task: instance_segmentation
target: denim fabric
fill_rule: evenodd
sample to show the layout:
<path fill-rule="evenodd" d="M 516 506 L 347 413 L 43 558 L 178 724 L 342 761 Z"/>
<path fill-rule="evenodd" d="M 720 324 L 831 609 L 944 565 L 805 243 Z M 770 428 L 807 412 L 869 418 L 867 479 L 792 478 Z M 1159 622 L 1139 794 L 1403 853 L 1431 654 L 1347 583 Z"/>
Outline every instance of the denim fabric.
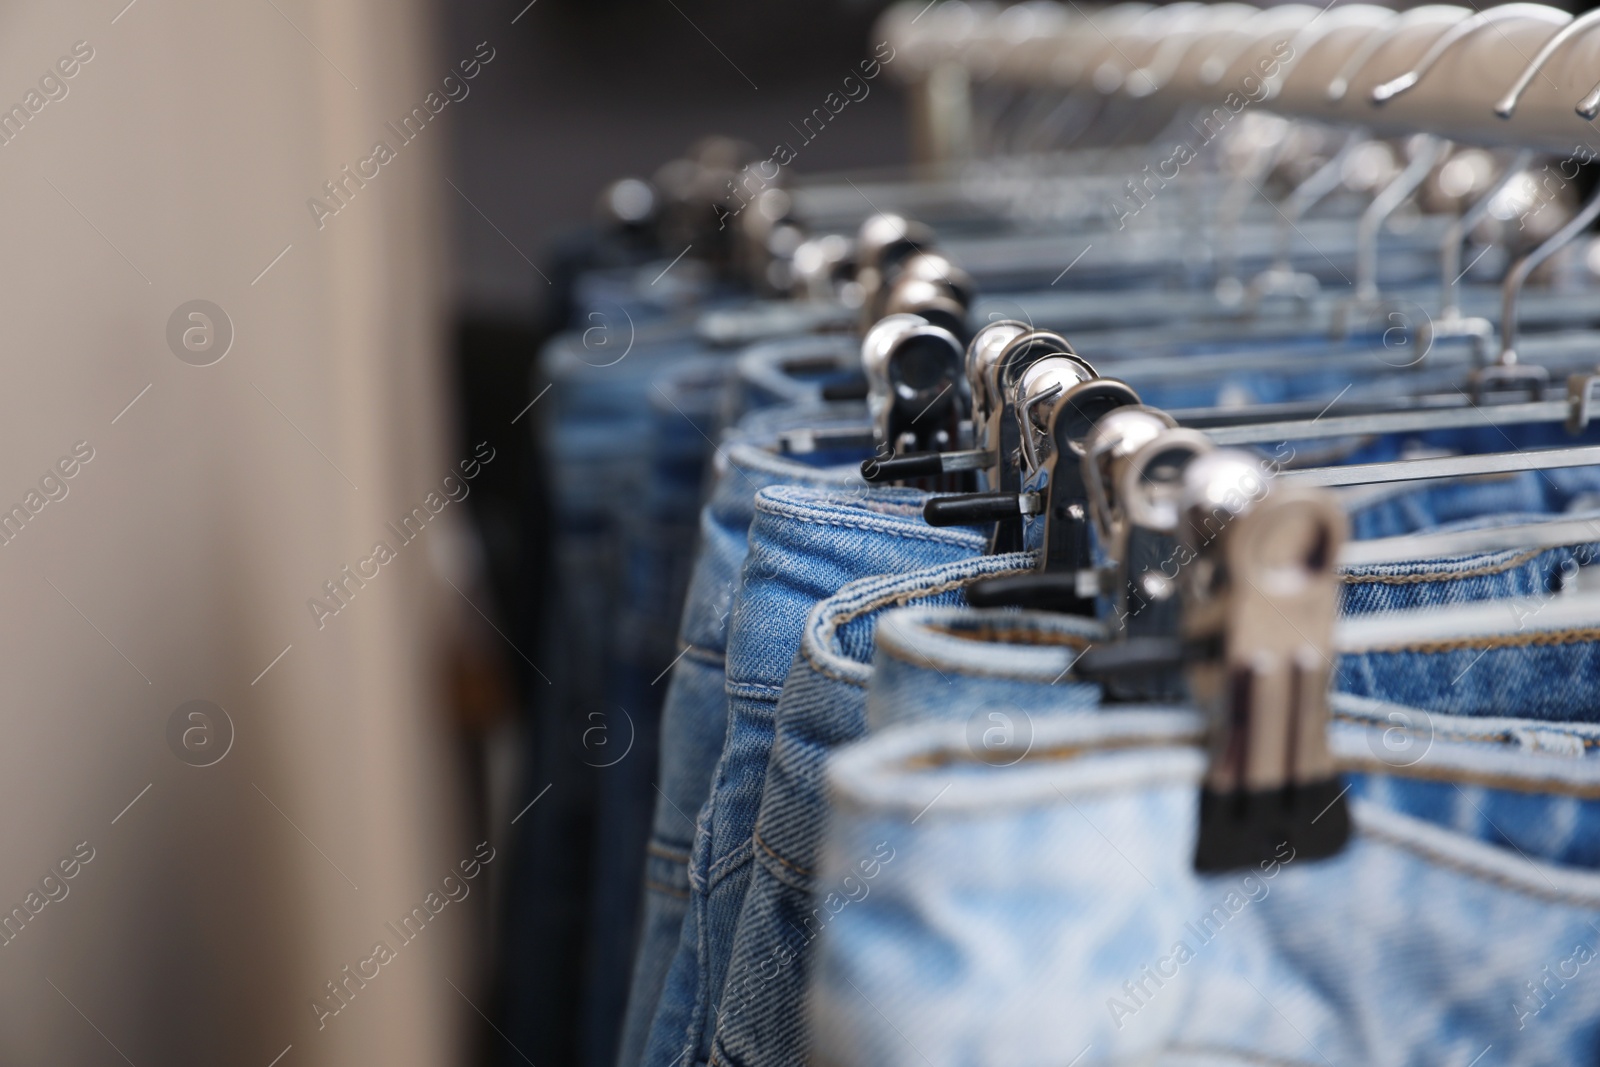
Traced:
<path fill-rule="evenodd" d="M 695 833 L 695 816 L 709 794 L 713 768 L 722 750 L 727 721 L 727 697 L 724 689 L 728 623 L 740 570 L 746 554 L 756 491 L 769 485 L 860 486 L 859 459 L 837 466 L 813 466 L 769 451 L 774 435 L 790 425 L 857 425 L 850 409 L 800 413 L 774 410 L 746 419 L 716 455 L 716 485 L 700 516 L 697 557 L 690 576 L 679 634 L 682 650 L 675 661 L 660 665 L 669 677 L 653 679 L 652 686 L 666 686 L 661 715 L 659 769 L 654 788 L 652 828 L 645 855 L 643 919 L 617 1061 L 620 1067 L 638 1065 L 685 925 L 689 897 L 688 860 Z"/>
<path fill-rule="evenodd" d="M 1547 721 L 1600 721 L 1600 697 L 1592 680 L 1600 677 L 1600 618 L 1590 594 L 1551 594 L 1454 606 L 1450 611 L 1423 609 L 1347 620 L 1340 626 L 1334 685 L 1345 693 L 1415 706 L 1430 712 L 1466 716 L 1516 716 Z"/>
<path fill-rule="evenodd" d="M 836 810 L 824 861 L 818 922 L 825 925 L 811 1005 L 817 1064 L 924 1067 L 1085 1063 L 1419 1065 L 1462 1067 L 1485 1053 L 1506 1064 L 1592 1063 L 1600 1052 L 1600 984 L 1581 972 L 1600 955 L 1600 872 L 1503 848 L 1455 825 L 1476 801 L 1505 819 L 1594 822 L 1600 763 L 1576 758 L 1555 769 L 1549 757 L 1481 741 L 1437 742 L 1419 771 L 1440 783 L 1386 771 L 1352 794 L 1353 839 L 1339 856 L 1312 863 L 1285 852 L 1251 872 L 1201 877 L 1192 868 L 1202 754 L 1197 715 L 1119 709 L 1099 715 L 1039 715 L 1032 756 L 1002 769 L 975 759 L 960 723 L 899 726 L 840 754 L 829 772 Z M 1436 789 L 1448 782 L 1453 819 L 1438 822 L 1380 799 L 1394 786 Z M 1341 754 L 1383 747 L 1381 719 L 1342 739 Z M 1576 730 L 1560 735 L 1579 751 L 1595 738 Z M 1439 728 L 1473 738 L 1471 722 Z"/>
<path fill-rule="evenodd" d="M 1029 553 L 981 556 L 898 575 L 879 576 L 850 583 L 812 609 L 777 706 L 774 738 L 752 840 L 754 864 L 739 918 L 714 1034 L 712 1062 L 740 1067 L 800 1066 L 807 1059 L 808 1039 L 801 1008 L 811 956 L 804 926 L 813 896 L 826 814 L 823 769 L 828 752 L 866 734 L 865 704 L 876 623 L 881 614 L 898 606 L 960 604 L 966 585 L 983 578 L 1028 572 L 1035 562 Z"/>
<path fill-rule="evenodd" d="M 835 810 L 807 928 L 823 929 L 812 993 L 813 1062 L 824 1064 L 1236 1063 L 1467 1064 L 1493 1045 L 1497 1063 L 1592 1063 L 1600 1049 L 1600 985 L 1576 977 L 1600 952 L 1600 766 L 1585 755 L 1600 739 L 1600 702 L 1567 699 L 1576 722 L 1549 722 L 1542 711 L 1590 679 L 1600 628 L 1600 600 L 1573 594 L 1518 619 L 1505 602 L 1352 618 L 1339 625 L 1340 674 L 1355 674 L 1371 657 L 1406 656 L 1410 662 L 1379 681 L 1386 701 L 1425 697 L 1425 707 L 1334 694 L 1332 744 L 1351 789 L 1355 837 L 1338 857 L 1297 863 L 1290 852 L 1240 875 L 1201 876 L 1192 871 L 1203 721 L 1187 710 L 1108 706 L 1095 715 L 1049 678 L 1082 640 L 1063 640 L 1058 619 L 1026 613 L 908 609 L 882 619 L 869 701 L 874 736 L 835 755 L 828 772 Z M 953 680 L 968 673 L 1007 679 L 1023 722 L 996 752 L 962 711 L 944 712 Z M 1471 699 L 1453 699 L 1434 666 L 1460 667 L 1457 645 L 1506 659 L 1455 681 Z M 1559 648 L 1562 660 L 1516 664 L 1518 652 Z M 897 645 L 922 659 L 891 671 Z"/>
<path fill-rule="evenodd" d="M 928 527 L 921 517 L 927 493 L 908 489 L 857 489 L 844 492 L 777 486 L 757 493 L 748 549 L 728 629 L 726 682 L 728 727 L 707 800 L 700 810 L 689 868 L 690 909 L 652 1026 L 643 1062 L 651 1067 L 706 1063 L 739 912 L 750 876 L 752 835 L 772 740 L 776 705 L 811 607 L 850 581 L 877 574 L 897 573 L 983 554 L 988 538 L 976 529 Z"/>
<path fill-rule="evenodd" d="M 604 322 L 608 328 L 621 328 L 630 323 L 636 326 L 653 324 L 670 317 L 692 330 L 695 317 L 686 315 L 696 308 L 726 302 L 743 303 L 745 299 L 732 292 L 729 286 L 715 281 L 705 265 L 691 258 L 679 264 L 677 269 L 663 273 L 664 260 L 633 267 L 618 267 L 584 272 L 573 285 L 573 304 L 579 330 Z"/>
<path fill-rule="evenodd" d="M 607 679 L 606 707 L 587 712 L 575 745 L 582 763 L 594 770 L 597 777 L 584 977 L 583 1060 L 606 1067 L 615 1062 L 639 929 L 641 894 L 652 812 L 664 685 L 652 684 L 677 653 L 675 637 L 692 563 L 703 474 L 723 417 L 733 361 L 721 356 L 693 356 L 657 375 L 649 393 L 650 431 L 639 460 L 648 474 L 620 515 L 621 550 L 620 600 Z"/>
<path fill-rule="evenodd" d="M 1486 551 L 1424 559 L 1417 554 L 1425 546 L 1437 547 L 1437 537 L 1402 535 L 1382 541 L 1383 561 L 1339 566 L 1342 615 L 1354 615 L 1498 599 L 1547 597 L 1575 589 L 1585 570 L 1600 561 L 1600 513 L 1589 511 L 1570 516 L 1582 524 L 1566 545 Z M 1520 524 L 1535 524 L 1550 519 L 1549 515 L 1502 513 L 1451 523 L 1427 532 L 1436 536 Z"/>
<path fill-rule="evenodd" d="M 854 334 L 824 334 L 769 341 L 749 346 L 737 358 L 738 405 L 741 412 L 776 406 L 812 406 L 822 402 L 822 389 L 825 384 L 861 372 L 861 341 Z"/>
<path fill-rule="evenodd" d="M 1102 702 L 1101 688 L 1074 675 L 1071 669 L 1087 648 L 1108 636 L 1103 623 L 1057 613 L 968 612 L 931 609 L 893 613 L 882 619 L 878 628 L 873 679 L 868 693 L 866 713 L 869 731 L 876 732 L 896 723 L 956 718 L 968 725 L 979 743 L 1007 749 L 1026 730 L 1041 688 L 1047 692 L 1052 707 L 1092 710 Z"/>
<path fill-rule="evenodd" d="M 1465 519 L 1504 513 L 1557 514 L 1580 506 L 1589 508 L 1600 489 L 1600 468 L 1583 467 L 1443 481 L 1419 487 L 1403 483 L 1337 490 L 1351 519 L 1352 536 L 1359 540 L 1413 533 Z"/>
<path fill-rule="evenodd" d="M 604 855 L 605 827 L 597 826 L 605 785 L 597 760 L 582 747 L 587 730 L 603 721 L 619 742 L 629 729 L 617 711 L 610 684 L 618 675 L 617 635 L 625 593 L 626 526 L 651 480 L 650 442 L 656 425 L 648 400 L 655 375 L 692 357 L 699 347 L 671 322 L 641 323 L 630 338 L 626 332 L 560 334 L 544 347 L 530 396 L 549 389 L 527 422 L 539 425 L 548 473 L 552 584 L 541 591 L 542 645 L 528 655 L 544 676 L 533 675 L 522 806 L 548 787 L 550 792 L 517 823 L 508 906 L 507 1029 L 513 1042 L 541 1060 L 591 1063 L 607 1036 L 604 1022 L 591 1015 L 586 1000 L 598 995 L 588 978 L 613 987 L 617 976 L 587 946 L 597 871 L 616 857 Z M 595 1010 L 608 1011 L 602 996 Z"/>

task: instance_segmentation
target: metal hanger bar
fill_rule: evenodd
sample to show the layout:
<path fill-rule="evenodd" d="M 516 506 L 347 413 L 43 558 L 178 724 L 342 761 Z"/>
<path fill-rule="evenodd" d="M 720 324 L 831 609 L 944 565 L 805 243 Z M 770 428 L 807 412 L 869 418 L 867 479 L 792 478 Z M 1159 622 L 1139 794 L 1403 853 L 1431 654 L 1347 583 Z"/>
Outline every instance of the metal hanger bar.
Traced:
<path fill-rule="evenodd" d="M 1327 401 L 1292 401 L 1233 408 L 1205 407 L 1165 409 L 1180 425 L 1207 431 L 1217 428 L 1247 427 L 1267 423 L 1305 423 L 1331 412 Z M 1407 413 L 1440 409 L 1451 410 L 1472 406 L 1470 397 L 1457 393 L 1380 398 L 1335 404 L 1331 411 L 1341 416 L 1371 415 L 1396 412 Z"/>
<path fill-rule="evenodd" d="M 1600 465 L 1600 445 L 1571 448 L 1431 458 L 1285 471 L 1276 476 L 1292 484 L 1329 487 L 1364 485 L 1558 469 Z"/>
<path fill-rule="evenodd" d="M 1413 534 L 1347 543 L 1338 556 L 1339 565 L 1347 567 L 1417 560 L 1432 560 L 1470 554 L 1510 551 L 1543 550 L 1575 545 L 1600 542 L 1600 516 L 1581 519 L 1559 518 L 1539 522 L 1523 523 L 1472 530 Z"/>
<path fill-rule="evenodd" d="M 1304 421 L 1287 421 L 1236 426 L 1207 428 L 1202 431 L 1218 446 L 1230 446 L 1445 429 L 1563 422 L 1569 414 L 1569 402 L 1564 400 L 1477 406 L 1463 403 L 1460 407 L 1371 413 L 1328 417 Z"/>

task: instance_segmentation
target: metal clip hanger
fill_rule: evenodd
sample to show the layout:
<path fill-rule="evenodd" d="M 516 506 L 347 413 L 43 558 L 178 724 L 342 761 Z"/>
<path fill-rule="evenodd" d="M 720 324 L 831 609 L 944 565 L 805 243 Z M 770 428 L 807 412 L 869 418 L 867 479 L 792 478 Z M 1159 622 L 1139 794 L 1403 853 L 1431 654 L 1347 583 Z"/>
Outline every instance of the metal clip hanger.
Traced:
<path fill-rule="evenodd" d="M 877 458 L 863 462 L 862 475 L 870 483 L 883 483 L 966 470 L 980 470 L 984 490 L 998 488 L 998 421 L 1004 406 L 995 366 L 1011 342 L 1033 330 L 1028 324 L 1012 320 L 1000 320 L 981 327 L 968 344 L 966 354 L 966 377 L 973 404 L 971 450 L 898 455 L 892 458 Z"/>
<path fill-rule="evenodd" d="M 901 313 L 885 317 L 867 331 L 860 345 L 860 379 L 838 383 L 848 387 L 824 392 L 823 400 L 865 399 L 868 405 L 863 427 L 801 428 L 784 432 L 779 439 L 780 449 L 791 454 L 850 449 L 876 452 L 879 458 L 893 457 L 898 447 L 916 451 L 960 448 L 970 443 L 970 392 L 963 377 L 963 347 L 953 335 L 917 314 Z M 950 490 L 971 488 L 964 479 L 943 486 Z"/>
<path fill-rule="evenodd" d="M 1567 21 L 1558 32 L 1546 41 L 1505 95 L 1494 107 L 1495 114 L 1503 119 L 1511 119 L 1523 93 L 1534 78 L 1557 52 L 1576 36 L 1600 24 L 1600 10 L 1588 12 L 1580 17 Z M 1581 102 L 1576 108 L 1581 116 L 1583 106 Z"/>
<path fill-rule="evenodd" d="M 1170 429 L 1147 441 L 1122 464 L 1123 503 L 1133 507 L 1128 530 L 1152 535 L 1145 546 L 1126 541 L 1124 550 L 1149 566 L 1125 569 L 1122 574 L 1158 578 L 1150 605 L 1131 619 L 1124 637 L 1086 652 L 1075 664 L 1081 674 L 1100 679 L 1112 699 L 1171 698 L 1183 689 L 1209 717 L 1209 761 L 1201 793 L 1195 868 L 1206 873 L 1232 870 L 1271 860 L 1285 843 L 1305 858 L 1322 858 L 1342 850 L 1351 829 L 1327 740 L 1328 698 L 1339 591 L 1335 562 L 1346 540 L 1347 520 L 1331 493 L 1273 484 L 1257 457 L 1245 452 L 1213 449 L 1204 438 Z M 969 601 L 985 606 L 1017 601 L 1028 579 L 993 579 L 969 588 Z M 1100 423 L 1110 437 L 1118 421 L 1134 424 L 1123 412 L 1114 412 Z"/>
<path fill-rule="evenodd" d="M 1292 484 L 1324 487 L 1365 485 L 1547 470 L 1600 465 L 1600 446 L 1576 447 L 1437 457 L 1340 466 L 1321 467 L 1282 471 L 1278 476 Z"/>
<path fill-rule="evenodd" d="M 922 223 L 895 214 L 873 214 L 862 223 L 857 240 L 857 268 L 855 281 L 861 288 L 863 322 L 863 332 L 881 317 L 876 312 L 885 294 L 889 273 L 911 256 L 931 248 L 935 242 L 932 230 Z"/>
<path fill-rule="evenodd" d="M 1477 372 L 1473 380 L 1476 394 L 1485 386 L 1509 381 L 1526 383 L 1533 391 L 1541 393 L 1548 374 L 1543 367 L 1519 366 L 1516 347 L 1520 298 L 1527 279 L 1536 268 L 1590 227 L 1600 215 L 1600 188 L 1597 188 L 1578 212 L 1559 230 L 1514 263 L 1503 280 L 1499 352 L 1494 364 Z"/>
<path fill-rule="evenodd" d="M 1471 9 L 1459 5 L 1433 4 L 1416 7 L 1403 13 L 1386 27 L 1380 28 L 1368 37 L 1348 58 L 1337 74 L 1328 84 L 1324 95 L 1329 103 L 1338 103 L 1345 99 L 1353 82 L 1380 51 L 1394 39 L 1416 27 L 1430 23 L 1439 23 L 1441 34 L 1447 32 L 1451 26 L 1471 15 Z"/>
<path fill-rule="evenodd" d="M 905 313 L 916 314 L 963 340 L 967 334 L 967 313 L 975 297 L 975 289 L 971 278 L 943 254 L 922 252 L 909 256 L 888 272 L 889 285 L 884 289 L 878 312 L 878 318 Z"/>
<path fill-rule="evenodd" d="M 1112 565 L 1098 574 L 1103 588 L 1108 577 L 1115 623 L 1112 642 L 1098 650 L 1088 669 L 1102 678 L 1108 698 L 1117 701 L 1171 701 L 1183 696 L 1182 677 L 1170 656 L 1171 641 L 1178 633 L 1180 603 L 1178 597 L 1178 498 L 1186 466 L 1215 447 L 1202 434 L 1170 427 L 1170 419 L 1153 409 L 1123 408 L 1101 419 L 1087 445 L 1084 466 L 1103 556 L 1109 556 Z M 1086 573 L 1079 578 L 1085 586 L 1097 575 Z"/>
<path fill-rule="evenodd" d="M 1076 581 L 1076 575 L 1094 564 L 1089 512 L 1089 493 L 1082 459 L 1086 441 L 1099 421 L 1113 410 L 1140 404 L 1137 393 L 1124 382 L 1108 378 L 1084 377 L 1078 363 L 1060 356 L 1037 361 L 1013 387 L 1023 462 L 1018 490 L 935 498 L 925 505 L 924 516 L 930 525 L 945 526 L 997 521 L 996 551 L 1010 551 L 1012 544 L 1038 552 L 1038 569 Z M 1050 585 L 1059 610 L 1093 615 L 1095 594 L 1080 595 L 1075 586 Z"/>
<path fill-rule="evenodd" d="M 1288 296 L 1308 308 L 1322 286 L 1315 275 L 1295 270 L 1293 263 L 1294 240 L 1300 219 L 1319 202 L 1340 186 L 1345 166 L 1358 148 L 1368 140 L 1366 131 L 1358 128 L 1349 130 L 1338 149 L 1322 166 L 1301 182 L 1277 207 L 1277 251 L 1273 263 L 1250 282 L 1247 289 L 1246 306 L 1253 311 L 1258 310 L 1266 299 L 1273 296 Z"/>
<path fill-rule="evenodd" d="M 917 315 L 903 314 L 885 317 L 868 332 L 862 343 L 862 364 L 869 385 L 868 414 L 877 448 L 887 456 L 903 451 L 945 450 L 961 446 L 962 426 L 970 423 L 970 395 L 964 379 L 964 348 L 950 332 Z"/>
<path fill-rule="evenodd" d="M 1488 347 L 1494 335 L 1493 325 L 1486 318 L 1463 316 L 1459 297 L 1460 278 L 1466 272 L 1460 267 L 1465 237 L 1488 215 L 1491 206 L 1501 194 L 1531 163 L 1534 153 L 1525 149 L 1519 151 L 1488 190 L 1450 224 L 1440 248 L 1441 278 L 1441 311 L 1439 317 L 1427 320 L 1418 331 L 1416 343 L 1424 359 L 1437 340 L 1460 337 L 1470 338 L 1481 361 L 1488 362 Z"/>
<path fill-rule="evenodd" d="M 1209 715 L 1209 760 L 1201 796 L 1195 868 L 1206 873 L 1239 869 L 1272 859 L 1285 842 L 1303 859 L 1335 855 L 1349 838 L 1350 822 L 1327 740 L 1327 704 L 1339 591 L 1334 561 L 1347 535 L 1347 520 L 1332 495 L 1284 486 L 1269 488 L 1255 456 L 1221 450 L 1198 457 L 1184 469 L 1179 530 L 1192 561 L 1179 570 L 1183 588 L 1182 632 L 1190 697 Z"/>
<path fill-rule="evenodd" d="M 1055 407 L 1066 400 L 1077 387 L 1098 377 L 1093 368 L 1076 356 L 1059 336 L 1031 330 L 1014 336 L 988 364 L 976 364 L 985 379 L 984 390 L 1000 398 L 976 434 L 991 445 L 975 455 L 996 463 L 984 472 L 986 484 L 1000 488 L 931 501 L 924 511 L 930 524 L 946 526 L 996 522 L 993 552 L 1022 550 L 1026 536 L 1019 523 L 1028 513 L 1044 506 L 1039 494 L 1022 492 L 1025 482 L 1038 476 L 1042 465 L 1054 462 L 1055 444 L 1049 437 L 1049 419 Z"/>

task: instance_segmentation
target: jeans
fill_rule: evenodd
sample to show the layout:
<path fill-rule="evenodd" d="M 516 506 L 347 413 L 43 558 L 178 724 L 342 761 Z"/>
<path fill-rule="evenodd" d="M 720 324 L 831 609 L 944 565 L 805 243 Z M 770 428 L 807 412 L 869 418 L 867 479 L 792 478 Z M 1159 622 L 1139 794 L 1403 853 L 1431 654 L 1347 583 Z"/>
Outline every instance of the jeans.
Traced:
<path fill-rule="evenodd" d="M 1353 615 L 1494 599 L 1526 598 L 1541 599 L 1561 593 L 1577 579 L 1580 570 L 1600 560 L 1600 515 L 1590 531 L 1593 540 L 1576 539 L 1573 544 L 1541 549 L 1515 549 L 1485 552 L 1439 560 L 1409 560 L 1340 567 L 1341 614 Z M 1533 523 L 1547 515 L 1511 515 L 1508 519 Z M 1492 524 L 1473 522 L 1472 527 Z"/>
<path fill-rule="evenodd" d="M 739 354 L 737 361 L 737 403 L 741 412 L 773 406 L 809 406 L 821 403 L 823 385 L 861 372 L 861 341 L 853 335 L 822 334 L 774 340 L 752 345 Z"/>
<path fill-rule="evenodd" d="M 799 647 L 778 701 L 772 747 L 751 842 L 754 863 L 740 913 L 717 1017 L 712 1062 L 743 1067 L 804 1064 L 809 1044 L 801 1008 L 811 956 L 804 926 L 818 882 L 816 874 L 827 808 L 822 771 L 829 752 L 866 734 L 865 707 L 876 621 L 885 612 L 906 604 L 936 605 L 961 603 L 965 585 L 984 578 L 1024 573 L 1035 565 L 1031 553 L 980 556 L 909 572 L 857 580 L 819 603 L 807 616 Z"/>
<path fill-rule="evenodd" d="M 1355 487 L 1337 490 L 1351 518 L 1352 537 L 1360 539 L 1396 536 L 1484 516 L 1511 512 L 1548 515 L 1594 506 L 1596 494 L 1600 494 L 1600 468 L 1583 467 L 1444 481 L 1419 487 L 1403 483 Z"/>
<path fill-rule="evenodd" d="M 656 375 L 695 357 L 700 348 L 681 328 L 669 322 L 640 323 L 629 348 L 626 335 L 574 332 L 555 337 L 543 350 L 532 393 L 551 387 L 527 422 L 542 419 L 548 476 L 553 587 L 539 591 L 544 622 L 541 647 L 528 651 L 532 700 L 520 810 L 548 786 L 550 790 L 516 822 L 507 916 L 507 1036 L 539 1060 L 594 1063 L 617 1026 L 604 1015 L 615 1008 L 617 979 L 615 945 L 592 952 L 586 937 L 594 920 L 596 876 L 608 876 L 617 855 L 609 852 L 601 808 L 615 803 L 604 759 L 586 749 L 585 740 L 605 735 L 623 744 L 630 728 L 616 706 L 627 708 L 641 731 L 652 729 L 615 690 L 623 651 L 616 639 L 628 614 L 629 525 L 653 481 L 651 444 L 666 423 L 650 410 Z"/>
<path fill-rule="evenodd" d="M 692 564 L 705 463 L 723 418 L 733 361 L 723 356 L 694 356 L 655 376 L 649 395 L 650 431 L 640 458 L 644 476 L 620 511 L 619 601 L 607 668 L 605 707 L 587 711 L 572 747 L 581 763 L 594 770 L 596 791 L 584 967 L 583 1032 L 585 1062 L 608 1065 L 615 1061 L 640 922 L 641 892 L 652 813 L 664 685 L 654 684 L 676 654 L 676 632 Z"/>
<path fill-rule="evenodd" d="M 980 556 L 988 543 L 985 533 L 972 528 L 929 528 L 921 517 L 928 494 L 908 488 L 823 490 L 800 487 L 773 487 L 758 492 L 742 574 L 733 601 L 726 655 L 727 728 L 706 801 L 700 808 L 688 870 L 689 904 L 678 946 L 657 1007 L 643 1061 L 652 1067 L 707 1062 L 736 925 L 750 875 L 753 830 L 772 742 L 776 707 L 808 613 L 816 603 L 852 580 Z"/>
<path fill-rule="evenodd" d="M 1600 737 L 1594 703 L 1560 696 L 1595 674 L 1600 598 L 1571 594 L 1520 620 L 1506 602 L 1361 616 L 1340 624 L 1338 685 L 1387 658 L 1406 657 L 1405 668 L 1374 679 L 1374 695 L 1333 694 L 1330 742 L 1350 789 L 1354 836 L 1340 855 L 1312 863 L 1284 850 L 1248 872 L 1200 876 L 1192 869 L 1204 723 L 1188 709 L 1109 705 L 1085 715 L 1083 698 L 1050 681 L 1083 638 L 1049 615 L 914 608 L 882 618 L 869 697 L 870 736 L 829 761 L 832 814 L 818 888 L 803 930 L 818 939 L 810 1018 L 816 1064 L 1237 1063 L 1468 1064 L 1492 1045 L 1499 1063 L 1592 1063 L 1600 1049 L 1600 985 L 1578 976 L 1600 953 L 1600 765 L 1584 757 Z M 997 680 L 1010 686 L 1014 729 L 991 744 L 990 714 L 962 700 L 992 693 Z M 1463 653 L 1488 657 L 1450 686 L 1439 668 L 1461 670 Z"/>
<path fill-rule="evenodd" d="M 650 684 L 666 686 L 661 715 L 659 764 L 653 788 L 653 817 L 645 857 L 643 916 L 617 1062 L 622 1067 L 638 1065 L 680 939 L 689 898 L 688 860 L 695 833 L 695 816 L 709 794 L 713 768 L 722 750 L 727 721 L 727 697 L 724 690 L 728 624 L 739 574 L 746 554 L 756 491 L 769 485 L 860 486 L 859 456 L 835 466 L 816 466 L 774 454 L 769 448 L 776 434 L 789 426 L 858 425 L 859 407 L 800 412 L 777 409 L 749 416 L 718 451 L 716 485 L 699 518 L 699 547 L 689 579 L 679 636 L 682 650 Z M 840 460 L 842 456 L 809 457 Z"/>
<path fill-rule="evenodd" d="M 1453 822 L 1412 813 L 1380 798 L 1419 779 L 1353 772 L 1352 841 L 1332 860 L 1299 862 L 1288 849 L 1248 872 L 1204 877 L 1192 869 L 1199 782 L 1204 766 L 1197 715 L 1120 709 L 1099 715 L 1037 714 L 1033 740 L 1040 757 L 1003 769 L 975 759 L 961 723 L 928 723 L 885 732 L 840 756 L 830 774 L 836 800 L 816 923 L 823 928 L 811 1016 L 819 1064 L 919 1065 L 1114 1063 L 1465 1065 L 1492 1046 L 1498 1063 L 1592 1063 L 1600 1049 L 1600 985 L 1580 974 L 1597 956 L 1600 872 L 1531 854 L 1526 859 Z M 1474 740 L 1473 722 L 1436 720 L 1436 739 L 1425 765 L 1452 814 L 1475 803 L 1520 822 L 1596 822 L 1597 768 L 1581 762 L 1555 770 L 1515 744 Z M 1386 722 L 1337 728 L 1340 754 L 1382 748 Z M 1593 741 L 1592 731 L 1573 730 L 1555 738 L 1572 746 Z"/>

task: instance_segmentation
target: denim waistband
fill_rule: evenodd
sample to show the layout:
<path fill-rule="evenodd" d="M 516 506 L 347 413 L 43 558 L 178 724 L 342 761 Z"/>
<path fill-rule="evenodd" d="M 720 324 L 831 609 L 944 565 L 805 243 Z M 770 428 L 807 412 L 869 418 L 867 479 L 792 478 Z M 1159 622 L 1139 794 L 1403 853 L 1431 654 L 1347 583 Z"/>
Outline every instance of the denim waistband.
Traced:
<path fill-rule="evenodd" d="M 1191 868 L 1203 762 L 1200 715 L 1178 708 L 1119 708 L 1096 715 L 1040 714 L 1026 752 L 1013 764 L 998 764 L 976 749 L 962 723 L 933 721 L 896 726 L 840 752 L 828 768 L 833 815 L 816 904 L 828 923 L 811 991 L 815 1063 L 885 1065 L 1120 1063 L 1468 1064 L 1492 1045 L 1498 1063 L 1592 1063 L 1600 1024 L 1600 985 L 1578 976 L 1600 953 L 1600 873 L 1507 847 L 1487 827 L 1536 799 L 1523 821 L 1531 839 L 1548 815 L 1592 824 L 1600 813 L 1568 794 L 1600 788 L 1600 760 L 1560 759 L 1470 739 L 1478 723 L 1436 718 L 1435 744 L 1417 764 L 1352 774 L 1390 787 L 1353 790 L 1353 838 L 1340 855 L 1324 860 L 1297 859 L 1290 849 L 1243 875 L 1200 876 Z M 1465 797 L 1475 825 L 1390 802 L 1395 787 L 1418 782 L 1416 766 Z M 1394 708 L 1363 705 L 1338 722 L 1336 750 L 1343 756 L 1382 751 Z M 1552 731 L 1587 743 L 1591 728 Z"/>
<path fill-rule="evenodd" d="M 1004 731 L 1026 721 L 1028 707 L 1037 705 L 1040 690 L 1048 691 L 1048 699 L 1088 709 L 1100 703 L 1101 687 L 1077 678 L 1071 670 L 1086 649 L 1108 637 L 1106 626 L 1093 620 L 1061 614 L 927 608 L 893 612 L 878 623 L 873 685 L 869 693 L 867 715 L 873 731 L 897 722 L 956 716 L 973 723 L 980 732 L 993 728 Z"/>
<path fill-rule="evenodd" d="M 1576 587 L 1582 571 L 1600 560 L 1600 516 L 1591 511 L 1574 514 L 1564 543 L 1525 548 L 1461 551 L 1461 535 L 1513 524 L 1536 523 L 1550 519 L 1550 515 L 1503 513 L 1452 523 L 1439 530 L 1362 542 L 1363 563 L 1340 565 L 1341 612 L 1347 615 L 1513 597 L 1544 597 Z"/>
<path fill-rule="evenodd" d="M 842 490 L 791 485 L 767 487 L 756 494 L 749 546 L 742 580 L 746 589 L 736 610 L 735 626 L 748 637 L 739 649 L 729 648 L 728 683 L 781 685 L 799 644 L 802 622 L 815 604 L 850 581 L 875 574 L 904 573 L 907 559 L 920 559 L 924 565 L 981 554 L 987 543 L 986 533 L 970 527 L 928 527 L 921 514 L 929 495 L 917 489 L 856 487 Z M 758 613 L 763 625 L 750 625 L 740 613 Z"/>
<path fill-rule="evenodd" d="M 861 365 L 860 342 L 853 334 L 819 334 L 775 340 L 752 345 L 738 356 L 736 373 L 744 409 L 748 410 L 777 405 L 814 405 L 822 402 L 822 386 L 825 381 L 859 369 Z"/>
<path fill-rule="evenodd" d="M 757 438 L 745 430 L 716 453 L 714 488 L 701 514 L 699 556 L 692 575 L 680 635 L 683 644 L 719 657 L 726 646 L 726 628 L 739 569 L 747 554 L 749 529 L 755 514 L 755 497 L 764 488 L 780 485 L 865 489 L 858 463 L 819 467 L 775 454 L 768 443 L 778 431 Z"/>

